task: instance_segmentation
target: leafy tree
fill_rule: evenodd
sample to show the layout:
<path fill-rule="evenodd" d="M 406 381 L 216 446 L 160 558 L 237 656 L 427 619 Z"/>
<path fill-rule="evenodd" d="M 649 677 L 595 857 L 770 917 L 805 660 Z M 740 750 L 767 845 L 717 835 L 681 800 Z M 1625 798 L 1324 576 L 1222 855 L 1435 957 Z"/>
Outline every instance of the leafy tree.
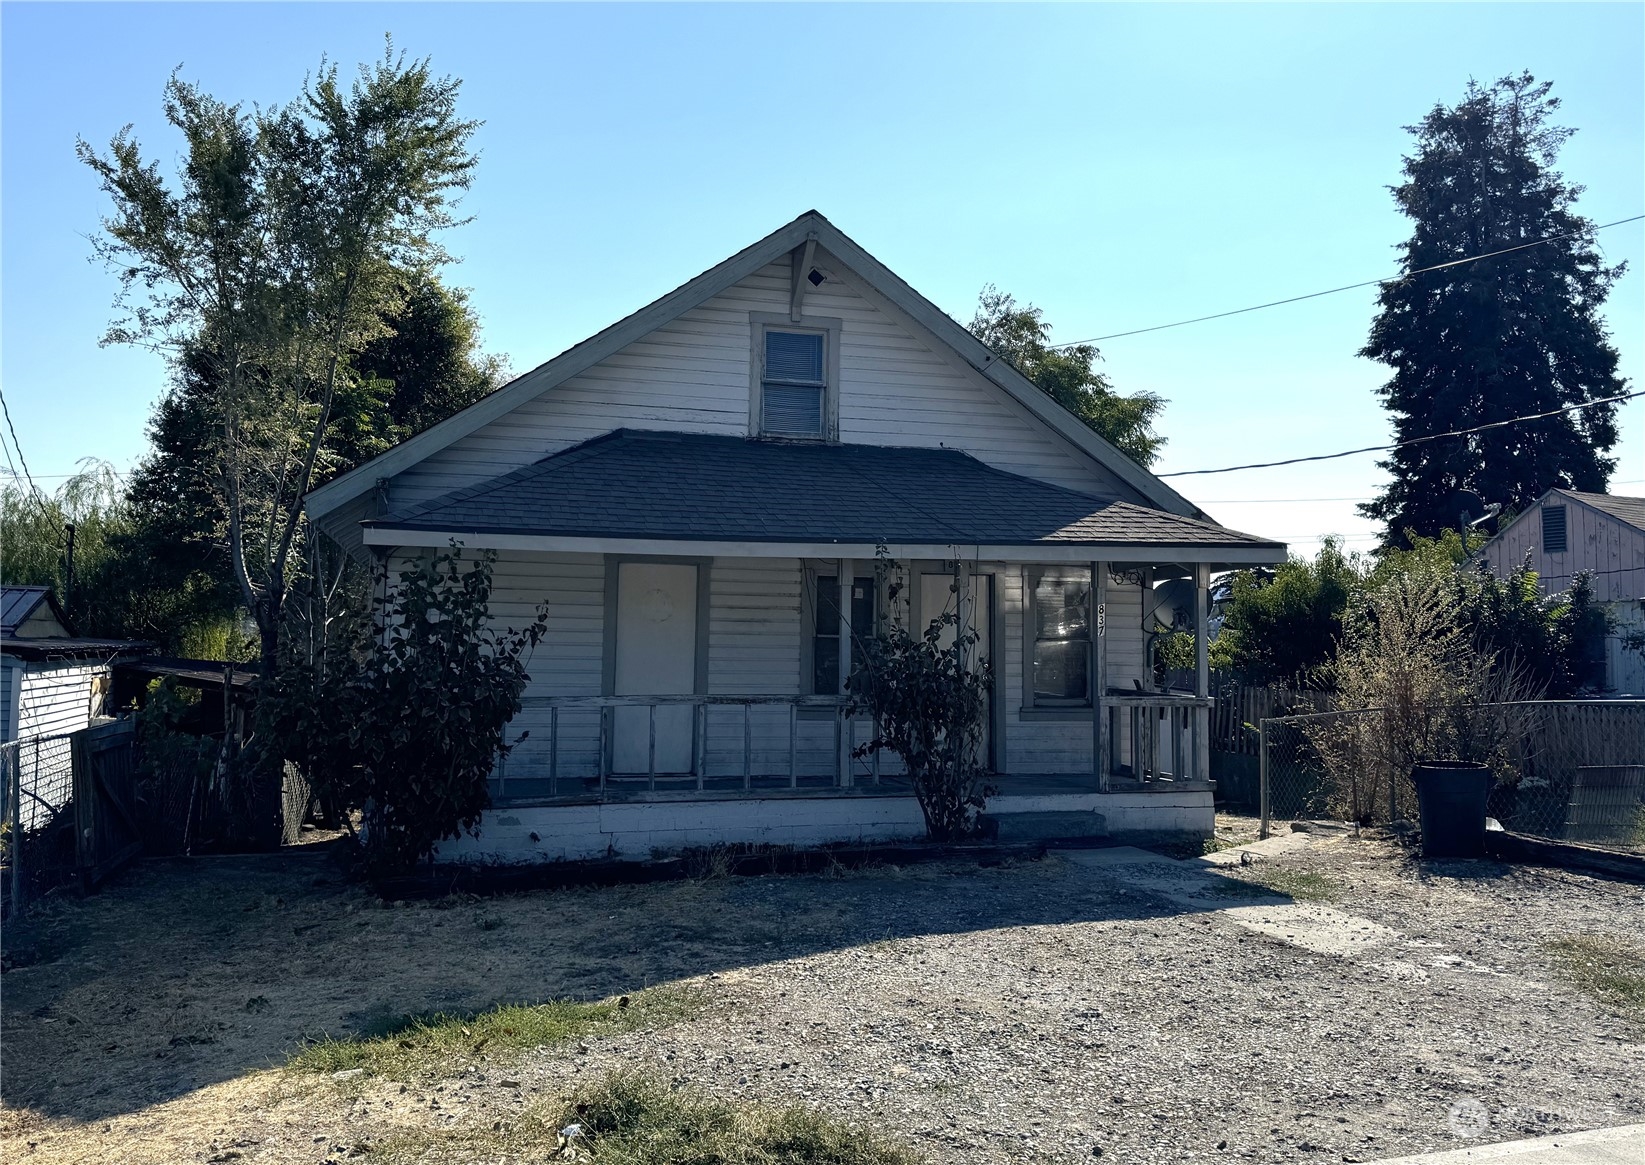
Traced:
<path fill-rule="evenodd" d="M 223 422 L 214 380 L 215 360 L 192 347 L 174 365 L 171 385 L 155 406 L 148 428 L 150 451 L 132 474 L 124 497 L 134 526 L 122 545 L 136 586 L 152 591 L 188 591 L 199 597 L 193 617 L 215 626 L 233 619 L 240 599 L 229 555 L 228 510 L 218 454 Z M 478 324 L 462 292 L 448 289 L 433 275 L 423 271 L 403 277 L 408 290 L 400 307 L 384 319 L 388 330 L 351 358 L 351 373 L 340 390 L 319 466 L 326 475 L 348 469 L 490 392 L 502 377 L 503 360 L 477 351 Z M 308 578 L 312 560 L 295 569 L 288 589 L 309 598 L 328 589 Z M 325 551 L 309 546 L 308 558 Z M 348 579 L 351 595 L 359 578 Z"/>
<path fill-rule="evenodd" d="M 1440 579 L 1458 609 L 1461 622 L 1478 652 L 1510 669 L 1523 687 L 1551 698 L 1565 698 L 1601 683 L 1603 676 L 1603 645 L 1607 622 L 1603 609 L 1595 604 L 1590 575 L 1580 573 L 1566 590 L 1549 596 L 1541 595 L 1538 576 L 1527 561 L 1500 579 L 1472 556 L 1486 538 L 1478 533 L 1465 538 L 1456 530 L 1445 530 L 1437 539 L 1413 538 L 1411 549 L 1387 551 L 1367 579 L 1363 590 L 1371 593 L 1407 578 Z"/>
<path fill-rule="evenodd" d="M 365 345 L 352 361 L 361 378 L 388 384 L 385 406 L 389 424 L 388 436 L 391 444 L 413 435 L 471 405 L 501 384 L 508 373 L 503 358 L 482 353 L 478 345 L 479 322 L 463 290 L 447 287 L 430 271 L 415 271 L 404 276 L 405 288 L 399 308 L 388 319 L 388 331 Z"/>
<path fill-rule="evenodd" d="M 1023 375 L 1109 442 L 1143 466 L 1151 465 L 1166 441 L 1154 430 L 1154 422 L 1166 402 L 1154 393 L 1142 392 L 1127 396 L 1117 392 L 1107 377 L 1095 369 L 1101 355 L 1094 345 L 1085 344 L 1056 349 L 1050 346 L 1051 328 L 1040 309 L 1031 305 L 1018 305 L 1014 298 L 989 285 L 979 295 L 979 306 L 968 328 L 976 337 L 1014 365 Z"/>
<path fill-rule="evenodd" d="M 1443 595 L 1457 627 L 1482 658 L 1500 661 L 1524 688 L 1562 699 L 1597 684 L 1602 676 L 1605 614 L 1594 602 L 1590 578 L 1580 575 L 1567 590 L 1545 598 L 1540 593 L 1537 574 L 1526 563 L 1503 578 L 1494 577 L 1473 557 L 1484 535 L 1463 536 L 1453 528 L 1434 538 L 1414 537 L 1409 549 L 1388 551 L 1373 564 L 1343 554 L 1339 540 L 1328 540 L 1312 561 L 1295 558 L 1277 568 L 1271 580 L 1256 572 L 1239 572 L 1233 580 L 1223 628 L 1211 648 L 1213 665 L 1237 671 L 1250 682 L 1264 684 L 1298 681 L 1330 687 L 1339 682 L 1331 663 L 1339 654 L 1353 609 L 1380 610 L 1377 595 L 1391 588 L 1399 594 L 1388 602 L 1400 607 L 1415 585 Z"/>
<path fill-rule="evenodd" d="M 1262 684 L 1318 682 L 1318 670 L 1330 660 L 1343 631 L 1343 618 L 1351 595 L 1362 585 L 1363 569 L 1357 559 L 1344 554 L 1341 539 L 1327 539 L 1312 560 L 1294 557 L 1275 568 L 1271 578 L 1255 571 L 1240 571 L 1234 576 L 1221 630 L 1212 646 L 1213 663 L 1239 671 L 1251 683 Z"/>
<path fill-rule="evenodd" d="M 347 87 L 325 62 L 293 103 L 248 114 L 173 76 L 166 88 L 166 115 L 187 143 L 174 187 L 123 130 L 103 155 L 82 140 L 77 148 L 113 203 L 98 250 L 121 280 L 120 315 L 105 341 L 137 344 L 200 362 L 214 430 L 210 457 L 222 497 L 228 561 L 242 601 L 257 625 L 262 676 L 271 682 L 281 663 L 280 639 L 306 492 L 328 471 L 323 459 L 339 402 L 361 387 L 351 371 L 350 358 L 387 331 L 385 320 L 404 302 L 404 271 L 433 268 L 446 258 L 435 233 L 456 223 L 451 200 L 469 184 L 476 160 L 467 145 L 477 124 L 456 115 L 457 81 L 433 77 L 426 61 L 410 62 L 390 50 Z M 262 775 L 271 792 L 277 769 L 264 765 Z"/>
<path fill-rule="evenodd" d="M 346 648 L 315 662 L 291 659 L 281 674 L 272 710 L 280 739 L 303 744 L 301 760 L 322 797 L 365 811 L 367 865 L 376 874 L 399 873 L 430 856 L 439 841 L 475 828 L 488 801 L 487 781 L 498 760 L 516 744 L 506 739 L 506 727 L 520 709 L 526 683 L 525 656 L 543 639 L 547 605 L 540 606 L 532 623 L 520 630 L 495 628 L 488 617 L 495 555 L 485 554 L 466 567 L 458 547 L 409 565 L 385 590 L 370 617 L 353 623 Z"/>
<path fill-rule="evenodd" d="M 196 655 L 219 651 L 232 630 L 227 615 L 201 580 L 168 577 L 152 555 L 156 549 L 143 535 L 141 517 L 109 464 L 85 459 L 79 471 L 49 497 L 39 496 L 13 480 L 0 487 L 0 528 L 4 528 L 5 546 L 0 578 L 10 584 L 50 586 L 56 592 L 74 629 L 85 636 L 146 639 L 169 651 Z M 68 531 L 75 533 L 72 578 L 68 558 Z"/>
<path fill-rule="evenodd" d="M 1483 87 L 1471 82 L 1456 106 L 1438 105 L 1412 128 L 1416 148 L 1404 160 L 1404 183 L 1391 188 L 1399 208 L 1413 223 L 1412 235 L 1400 248 L 1405 271 L 1563 236 L 1557 241 L 1383 285 L 1379 312 L 1361 355 L 1388 365 L 1394 373 L 1380 391 L 1398 442 L 1610 397 L 1626 390 L 1600 309 L 1625 264 L 1605 265 L 1595 240 L 1594 224 L 1573 209 L 1582 187 L 1567 183 L 1555 166 L 1560 148 L 1574 131 L 1552 122 L 1560 102 L 1549 95 L 1551 85 L 1526 73 Z M 1430 536 L 1458 521 L 1450 495 L 1462 488 L 1509 509 L 1524 509 L 1551 487 L 1603 492 L 1616 461 L 1605 455 L 1618 440 L 1614 405 L 1601 405 L 1473 435 L 1405 446 L 1381 462 L 1393 481 L 1361 512 L 1384 523 L 1386 545 L 1408 544 L 1408 531 Z"/>

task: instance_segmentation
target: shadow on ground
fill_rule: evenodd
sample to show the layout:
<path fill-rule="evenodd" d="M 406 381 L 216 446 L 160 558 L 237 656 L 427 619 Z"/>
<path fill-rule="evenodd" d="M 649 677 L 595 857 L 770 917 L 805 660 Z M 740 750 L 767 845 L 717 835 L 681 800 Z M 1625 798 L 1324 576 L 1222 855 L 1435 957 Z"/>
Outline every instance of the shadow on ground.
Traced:
<path fill-rule="evenodd" d="M 1045 924 L 1131 922 L 1193 910 L 1052 859 L 990 869 L 963 863 L 811 876 L 728 878 L 387 905 L 345 879 L 328 855 L 310 850 L 263 856 L 156 860 L 137 866 L 95 898 L 48 903 L 26 927 L 7 936 L 14 967 L 5 975 L 5 1104 L 86 1122 L 138 1110 L 246 1072 L 279 1064 L 306 1038 L 382 1032 L 401 1016 L 561 998 L 597 999 L 676 980 L 884 940 Z"/>

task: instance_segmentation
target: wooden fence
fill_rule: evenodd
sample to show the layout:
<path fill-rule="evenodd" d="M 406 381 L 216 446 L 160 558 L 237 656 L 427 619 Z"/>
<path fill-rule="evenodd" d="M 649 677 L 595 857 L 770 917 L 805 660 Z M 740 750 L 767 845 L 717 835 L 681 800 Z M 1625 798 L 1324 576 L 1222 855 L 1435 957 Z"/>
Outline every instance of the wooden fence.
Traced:
<path fill-rule="evenodd" d="M 4 826 L 4 845 L 0 849 L 0 870 L 5 878 L 3 904 L 10 915 L 50 890 L 73 883 L 90 892 L 144 851 L 143 830 L 137 815 L 136 729 L 130 720 L 107 722 L 72 734 L 11 742 L 0 748 L 0 787 L 4 792 L 0 813 Z"/>

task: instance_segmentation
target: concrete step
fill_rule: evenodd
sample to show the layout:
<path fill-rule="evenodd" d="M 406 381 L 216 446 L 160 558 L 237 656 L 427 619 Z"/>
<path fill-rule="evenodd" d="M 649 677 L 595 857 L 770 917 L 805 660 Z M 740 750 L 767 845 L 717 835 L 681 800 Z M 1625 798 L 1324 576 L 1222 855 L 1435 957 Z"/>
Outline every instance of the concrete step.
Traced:
<path fill-rule="evenodd" d="M 1105 815 L 1092 810 L 985 813 L 983 819 L 984 830 L 1002 843 L 1030 842 L 1069 839 L 1106 837 L 1108 833 Z"/>

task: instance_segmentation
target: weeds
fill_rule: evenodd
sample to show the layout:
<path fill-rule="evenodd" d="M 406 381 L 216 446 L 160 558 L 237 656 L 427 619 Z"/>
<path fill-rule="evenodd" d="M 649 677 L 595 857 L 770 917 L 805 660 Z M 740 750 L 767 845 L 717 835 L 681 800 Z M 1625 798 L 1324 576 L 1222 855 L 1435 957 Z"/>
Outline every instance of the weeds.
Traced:
<path fill-rule="evenodd" d="M 801 1105 L 779 1107 L 715 1099 L 695 1089 L 675 1087 L 656 1075 L 617 1071 L 583 1087 L 570 1101 L 529 1112 L 519 1119 L 489 1130 L 460 1129 L 404 1131 L 371 1147 L 371 1161 L 425 1165 L 451 1165 L 495 1158 L 576 1162 L 585 1165 L 919 1165 L 922 1159 L 878 1131 L 862 1129 Z"/>
<path fill-rule="evenodd" d="M 508 1005 L 475 1014 L 440 1013 L 401 1017 L 379 1025 L 375 1031 L 344 1038 L 327 1037 L 305 1044 L 288 1059 L 288 1067 L 304 1072 L 323 1073 L 362 1069 L 371 1074 L 395 1077 L 445 1074 L 484 1055 L 562 1044 L 582 1037 L 658 1027 L 686 1018 L 698 1010 L 694 998 L 682 991 L 655 989 L 591 1003 L 561 1000 L 532 1005 Z"/>
<path fill-rule="evenodd" d="M 1581 935 L 1554 940 L 1544 945 L 1565 978 L 1581 991 L 1603 1004 L 1638 1022 L 1645 1022 L 1645 948 L 1616 936 L 1604 935 Z"/>
<path fill-rule="evenodd" d="M 591 1165 L 801 1165 L 915 1165 L 919 1158 L 875 1131 L 858 1128 L 804 1106 L 737 1105 L 688 1089 L 677 1089 L 653 1074 L 616 1072 L 581 1090 L 559 1113 L 553 1123 L 560 1126 L 579 1125 L 583 1135 L 577 1139 Z"/>

